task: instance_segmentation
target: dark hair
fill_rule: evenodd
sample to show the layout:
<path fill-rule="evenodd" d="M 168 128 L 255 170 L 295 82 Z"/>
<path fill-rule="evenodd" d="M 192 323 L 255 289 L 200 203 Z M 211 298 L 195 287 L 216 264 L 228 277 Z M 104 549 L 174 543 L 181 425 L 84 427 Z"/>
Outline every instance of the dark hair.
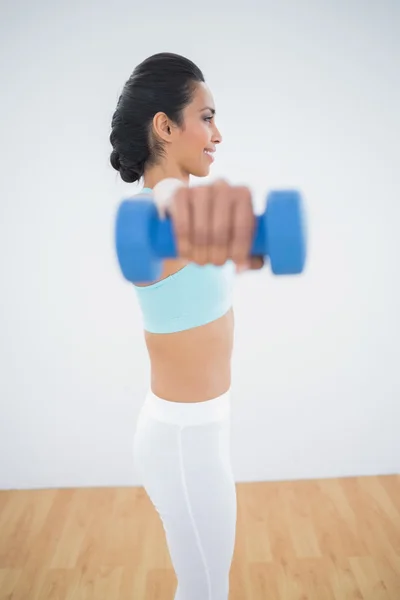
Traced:
<path fill-rule="evenodd" d="M 126 83 L 120 96 L 112 120 L 112 130 L 110 136 L 110 141 L 114 149 L 111 153 L 110 160 L 112 167 L 118 171 L 123 181 L 130 183 L 137 181 L 143 176 L 145 166 L 156 164 L 163 153 L 163 143 L 151 135 L 152 119 L 157 112 L 164 112 L 176 125 L 181 126 L 183 121 L 182 110 L 192 101 L 195 83 L 205 81 L 202 72 L 191 60 L 173 53 L 158 53 L 146 59 L 137 66 Z"/>

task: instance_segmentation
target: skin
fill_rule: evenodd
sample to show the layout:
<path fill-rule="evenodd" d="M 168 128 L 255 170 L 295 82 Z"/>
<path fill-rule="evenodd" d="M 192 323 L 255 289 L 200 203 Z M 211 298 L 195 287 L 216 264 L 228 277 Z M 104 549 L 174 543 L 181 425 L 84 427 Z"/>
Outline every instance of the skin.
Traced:
<path fill-rule="evenodd" d="M 179 258 L 171 260 L 165 260 L 161 280 L 183 268 L 191 261 L 203 265 L 207 263 L 222 265 L 229 259 L 234 260 L 238 271 L 262 268 L 263 258 L 249 258 L 254 225 L 254 212 L 249 188 L 241 186 L 232 186 L 222 179 L 213 184 L 181 188 L 173 195 L 168 209 L 174 224 Z M 151 367 L 151 389 L 159 397 L 174 402 L 202 402 L 216 397 L 231 389 L 231 361 L 234 338 L 234 314 L 231 308 L 226 314 L 211 323 L 180 332 L 168 334 L 155 334 L 144 331 Z M 165 154 L 156 166 L 144 170 L 144 186 L 152 188 L 162 179 L 170 177 L 176 178 L 188 185 L 190 176 L 204 177 L 209 174 L 212 162 L 203 150 L 207 148 L 214 151 L 223 140 L 216 124 L 214 99 L 206 83 L 198 83 L 192 101 L 183 111 L 184 122 L 182 128 L 172 122 L 165 113 L 157 113 L 153 119 L 153 133 L 164 142 Z"/>

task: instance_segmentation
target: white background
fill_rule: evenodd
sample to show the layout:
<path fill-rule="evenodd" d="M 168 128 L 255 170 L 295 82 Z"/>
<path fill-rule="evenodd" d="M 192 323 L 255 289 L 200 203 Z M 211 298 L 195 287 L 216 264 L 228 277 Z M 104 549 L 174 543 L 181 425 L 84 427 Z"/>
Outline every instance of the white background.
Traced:
<path fill-rule="evenodd" d="M 306 272 L 299 277 L 278 278 L 265 271 L 239 276 L 235 289 L 236 338 L 233 362 L 233 461 L 236 481 L 329 477 L 400 472 L 400 386 L 398 370 L 400 355 L 400 187 L 399 183 L 400 151 L 400 4 L 394 0 L 372 4 L 358 1 L 213 3 L 191 6 L 182 2 L 91 2 L 83 0 L 60 3 L 17 1 L 1 3 L 0 104 L 0 485 L 2 489 L 83 486 L 141 485 L 133 466 L 131 446 L 138 413 L 149 382 L 149 367 L 137 298 L 117 268 L 113 235 L 114 217 L 119 201 L 140 189 L 123 183 L 109 165 L 111 116 L 125 81 L 139 62 L 155 52 L 170 51 L 186 55 L 200 66 L 213 93 L 217 109 L 217 121 L 224 138 L 211 174 L 252 187 L 257 211 L 262 209 L 266 193 L 273 188 L 296 187 L 304 193 L 308 213 L 309 251 Z"/>

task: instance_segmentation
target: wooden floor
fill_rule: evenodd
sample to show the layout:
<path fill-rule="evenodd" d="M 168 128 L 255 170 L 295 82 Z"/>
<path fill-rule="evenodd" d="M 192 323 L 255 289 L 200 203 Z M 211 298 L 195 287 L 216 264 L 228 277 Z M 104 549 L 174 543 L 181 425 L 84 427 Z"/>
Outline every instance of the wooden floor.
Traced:
<path fill-rule="evenodd" d="M 238 512 L 236 547 L 231 572 L 231 600 L 400 600 L 400 475 L 389 476 L 291 482 L 237 484 Z M 0 600 L 173 600 L 177 581 L 170 560 L 161 523 L 143 488 L 93 489 L 0 492 Z"/>

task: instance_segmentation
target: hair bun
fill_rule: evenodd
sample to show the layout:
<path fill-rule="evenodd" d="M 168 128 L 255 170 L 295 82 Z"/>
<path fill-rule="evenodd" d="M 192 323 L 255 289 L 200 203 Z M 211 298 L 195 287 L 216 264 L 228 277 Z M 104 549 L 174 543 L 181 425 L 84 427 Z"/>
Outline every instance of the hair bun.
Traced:
<path fill-rule="evenodd" d="M 134 183 L 140 179 L 140 173 L 138 169 L 135 165 L 130 165 L 128 166 L 124 164 L 124 161 L 121 161 L 120 155 L 118 151 L 114 149 L 110 156 L 110 160 L 112 167 L 120 173 L 121 179 L 125 182 L 130 183 Z"/>
<path fill-rule="evenodd" d="M 127 167 L 121 166 L 119 171 L 122 180 L 127 183 L 133 183 L 139 180 L 140 178 L 140 174 L 136 168 L 132 166 L 131 167 Z"/>
<path fill-rule="evenodd" d="M 119 153 L 115 150 L 113 150 L 110 157 L 110 161 L 112 166 L 115 170 L 120 171 L 121 165 L 120 161 L 120 157 Z"/>

